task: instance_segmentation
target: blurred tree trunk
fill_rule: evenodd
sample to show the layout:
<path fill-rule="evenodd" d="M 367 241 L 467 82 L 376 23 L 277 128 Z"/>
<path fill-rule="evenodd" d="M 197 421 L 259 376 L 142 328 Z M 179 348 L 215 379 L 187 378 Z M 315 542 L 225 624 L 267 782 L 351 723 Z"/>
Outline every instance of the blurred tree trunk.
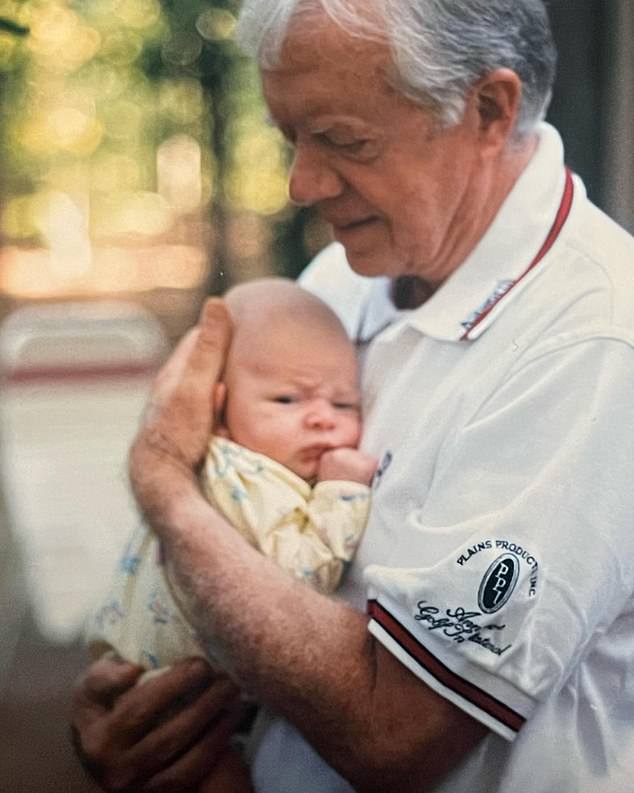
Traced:
<path fill-rule="evenodd" d="M 226 179 L 226 147 L 225 143 L 226 127 L 226 119 L 222 111 L 225 92 L 224 84 L 230 64 L 227 62 L 220 73 L 212 72 L 202 78 L 201 83 L 208 97 L 211 110 L 211 133 L 210 137 L 215 166 L 216 189 L 215 196 L 210 208 L 211 221 L 214 232 L 214 261 L 210 273 L 207 293 L 214 295 L 222 294 L 232 285 L 233 281 L 228 244 L 228 222 L 224 194 Z"/>
<path fill-rule="evenodd" d="M 17 542 L 13 532 L 5 498 L 3 473 L 0 465 L 0 693 L 6 684 L 5 677 L 10 664 L 18 637 L 26 601 L 23 570 Z M 6 140 L 4 121 L 10 111 L 10 104 L 7 100 L 8 79 L 20 79 L 20 74 L 10 77 L 5 73 L 0 72 L 0 107 L 4 109 L 4 113 L 0 114 L 0 185 L 6 182 L 5 174 L 6 160 L 5 152 Z M 0 31 L 13 35 L 22 37 L 27 35 L 28 30 L 11 19 L 0 17 Z M 6 298 L 0 294 L 0 323 L 4 318 L 6 311 Z M 0 234 L 0 248 L 4 242 Z M 0 215 L 2 210 L 2 205 L 0 201 Z"/>

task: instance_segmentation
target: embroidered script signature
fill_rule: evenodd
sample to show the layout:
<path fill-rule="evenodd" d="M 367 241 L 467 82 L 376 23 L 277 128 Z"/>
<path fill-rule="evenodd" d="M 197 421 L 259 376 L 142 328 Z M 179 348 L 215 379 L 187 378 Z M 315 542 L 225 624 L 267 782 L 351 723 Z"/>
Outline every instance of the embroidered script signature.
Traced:
<path fill-rule="evenodd" d="M 441 631 L 443 635 L 458 644 L 468 641 L 475 643 L 498 656 L 502 655 L 511 648 L 511 644 L 501 647 L 493 642 L 487 636 L 483 635 L 483 631 L 502 631 L 507 626 L 494 624 L 483 626 L 477 624 L 474 620 L 482 616 L 481 612 L 475 611 L 468 611 L 461 606 L 454 609 L 446 609 L 443 616 L 438 607 L 432 605 L 424 600 L 417 602 L 418 613 L 413 616 L 418 621 L 425 624 L 429 631 Z"/>

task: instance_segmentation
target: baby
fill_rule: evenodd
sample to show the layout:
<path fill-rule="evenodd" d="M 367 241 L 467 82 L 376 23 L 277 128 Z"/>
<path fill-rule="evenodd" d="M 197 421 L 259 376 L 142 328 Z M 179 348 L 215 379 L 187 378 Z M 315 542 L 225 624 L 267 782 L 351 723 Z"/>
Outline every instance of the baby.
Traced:
<path fill-rule="evenodd" d="M 225 297 L 235 328 L 222 380 L 212 394 L 215 432 L 199 477 L 204 495 L 249 542 L 292 575 L 323 592 L 332 592 L 338 585 L 345 563 L 351 559 L 365 526 L 369 504 L 369 484 L 377 462 L 356 449 L 361 430 L 358 370 L 354 349 L 336 315 L 317 298 L 285 279 L 262 279 L 236 287 Z M 112 650 L 125 659 L 152 669 L 162 668 L 187 655 L 201 655 L 214 662 L 213 640 L 203 645 L 181 613 L 163 562 L 159 543 L 152 533 L 141 527 L 132 538 L 123 557 L 109 598 L 97 611 L 89 627 L 88 642 L 94 656 Z"/>

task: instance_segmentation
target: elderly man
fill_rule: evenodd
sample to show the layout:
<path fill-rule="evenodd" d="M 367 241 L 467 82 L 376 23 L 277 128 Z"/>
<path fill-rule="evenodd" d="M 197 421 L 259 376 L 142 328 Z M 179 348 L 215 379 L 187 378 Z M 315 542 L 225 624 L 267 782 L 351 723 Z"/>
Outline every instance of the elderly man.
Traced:
<path fill-rule="evenodd" d="M 183 607 L 200 632 L 220 639 L 229 675 L 271 714 L 260 727 L 248 780 L 238 765 L 222 780 L 211 768 L 232 722 L 225 707 L 234 690 L 192 664 L 136 689 L 130 687 L 138 671 L 106 662 L 89 671 L 75 698 L 76 739 L 109 788 L 119 790 L 255 790 L 262 793 L 441 792 L 617 793 L 629 788 L 634 770 L 633 606 L 634 564 L 632 461 L 634 457 L 634 242 L 587 201 L 581 182 L 564 168 L 561 140 L 542 120 L 550 94 L 555 58 L 545 10 L 541 0 L 247 0 L 241 16 L 241 43 L 258 58 L 270 115 L 295 149 L 289 192 L 296 203 L 318 206 L 356 274 L 348 270 L 340 246 L 321 254 L 304 281 L 333 304 L 367 347 L 364 382 L 366 423 L 364 449 L 380 459 L 368 529 L 339 599 L 328 599 L 294 582 L 245 544 L 201 498 L 194 473 L 210 430 L 209 398 L 229 332 L 221 303 L 211 301 L 197 330 L 183 342 L 157 382 L 148 416 L 131 454 L 131 476 L 138 503 L 164 545 L 173 574 L 190 597 Z M 399 311 L 395 295 L 405 294 L 410 310 Z"/>

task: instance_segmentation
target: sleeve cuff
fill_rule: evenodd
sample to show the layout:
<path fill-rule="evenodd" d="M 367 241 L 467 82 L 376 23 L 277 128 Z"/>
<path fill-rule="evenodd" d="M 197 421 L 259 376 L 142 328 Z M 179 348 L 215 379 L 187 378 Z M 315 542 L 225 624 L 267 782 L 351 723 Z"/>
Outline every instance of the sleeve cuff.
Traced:
<path fill-rule="evenodd" d="M 454 655 L 450 658 L 443 651 L 442 644 L 434 640 L 433 635 L 425 635 L 425 641 L 405 628 L 396 604 L 381 595 L 380 599 L 368 599 L 367 610 L 370 617 L 369 632 L 414 674 L 437 693 L 508 741 L 513 741 L 536 706 L 536 702 L 507 681 L 473 665 L 462 657 Z"/>

